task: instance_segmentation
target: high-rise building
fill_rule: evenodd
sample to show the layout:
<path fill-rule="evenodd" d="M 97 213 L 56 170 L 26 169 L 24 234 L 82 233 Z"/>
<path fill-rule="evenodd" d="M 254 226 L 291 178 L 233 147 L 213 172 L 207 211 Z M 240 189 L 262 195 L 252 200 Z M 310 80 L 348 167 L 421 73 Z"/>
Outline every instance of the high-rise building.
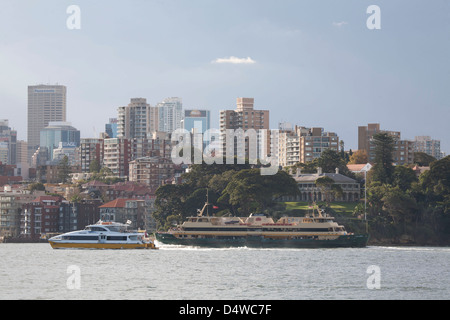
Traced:
<path fill-rule="evenodd" d="M 50 122 L 48 126 L 42 129 L 40 133 L 40 147 L 46 147 L 48 151 L 48 159 L 53 161 L 53 150 L 59 147 L 59 143 L 61 142 L 72 145 L 75 147 L 80 147 L 80 131 L 73 127 L 67 122 Z"/>
<path fill-rule="evenodd" d="M 34 85 L 32 86 L 28 86 L 28 132 L 27 131 L 28 154 L 29 160 L 34 153 L 40 145 L 40 131 L 49 125 L 50 122 L 66 122 L 66 87 L 62 85 Z"/>
<path fill-rule="evenodd" d="M 220 110 L 220 129 L 222 136 L 222 140 L 224 144 L 224 154 L 228 156 L 235 155 L 243 155 L 247 158 L 253 154 L 260 158 L 261 158 L 261 151 L 260 146 L 261 136 L 258 134 L 260 129 L 265 129 L 267 134 L 266 137 L 266 148 L 267 154 L 270 153 L 270 143 L 269 120 L 269 110 L 254 110 L 254 98 L 237 98 L 237 106 L 236 110 Z M 230 149 L 226 148 L 226 129 L 242 129 L 244 133 L 251 129 L 255 130 L 257 134 L 256 141 L 252 142 L 250 137 L 238 137 L 239 141 L 243 138 L 245 139 L 245 150 L 241 150 L 242 148 L 239 143 L 229 142 Z"/>
<path fill-rule="evenodd" d="M 118 119 L 116 118 L 110 118 L 109 121 L 109 123 L 105 124 L 105 132 L 108 136 L 108 138 L 116 138 L 118 133 Z"/>
<path fill-rule="evenodd" d="M 113 172 L 114 176 L 121 177 L 127 177 L 129 172 L 129 163 L 132 159 L 132 144 L 129 139 L 121 138 L 113 138 L 109 139 L 103 139 L 103 148 L 104 152 L 103 165 L 109 168 Z"/>
<path fill-rule="evenodd" d="M 429 136 L 416 136 L 414 142 L 414 152 L 422 152 L 427 154 L 437 159 L 437 160 L 441 159 L 442 155 L 440 148 L 440 140 L 435 140 L 430 138 L 432 137 Z"/>
<path fill-rule="evenodd" d="M 413 142 L 408 140 L 401 140 L 401 135 L 399 131 L 380 130 L 380 123 L 373 123 L 366 126 L 358 126 L 358 150 L 365 150 L 368 155 L 368 159 L 370 163 L 374 163 L 375 159 L 375 145 L 373 141 L 373 135 L 383 132 L 387 133 L 393 137 L 394 141 L 393 160 L 395 165 L 412 164 L 414 163 L 414 153 Z"/>
<path fill-rule="evenodd" d="M 152 119 L 155 115 L 153 108 L 147 102 L 145 98 L 132 98 L 128 106 L 118 107 L 117 132 L 117 137 L 129 139 L 137 138 L 139 139 L 146 138 L 149 133 L 157 130 L 154 126 L 155 120 Z"/>
<path fill-rule="evenodd" d="M 156 106 L 158 113 L 158 131 L 171 133 L 174 131 L 181 128 L 181 122 L 183 118 L 182 109 L 182 99 L 177 97 L 170 98 L 165 98 L 162 102 L 157 104 Z"/>
<path fill-rule="evenodd" d="M 95 159 L 100 167 L 103 163 L 104 152 L 103 141 L 102 139 L 88 138 L 83 138 L 80 142 L 80 149 L 81 171 L 84 173 L 90 172 L 90 166 Z"/>
<path fill-rule="evenodd" d="M 210 129 L 210 110 L 199 110 L 195 109 L 191 110 L 187 109 L 184 112 L 184 118 L 182 121 L 182 128 L 190 132 L 196 131 L 196 133 L 205 133 L 206 130 Z"/>
<path fill-rule="evenodd" d="M 4 164 L 13 165 L 17 163 L 17 157 L 16 159 L 17 151 L 17 131 L 13 130 L 9 127 L 9 121 L 6 119 L 0 119 L 0 161 Z"/>

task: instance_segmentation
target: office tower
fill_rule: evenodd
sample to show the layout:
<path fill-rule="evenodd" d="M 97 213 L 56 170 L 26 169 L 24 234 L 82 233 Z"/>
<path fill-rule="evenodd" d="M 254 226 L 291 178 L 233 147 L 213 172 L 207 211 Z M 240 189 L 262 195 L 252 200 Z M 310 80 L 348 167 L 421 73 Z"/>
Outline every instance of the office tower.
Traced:
<path fill-rule="evenodd" d="M 62 85 L 35 85 L 33 86 L 28 86 L 28 130 L 27 134 L 28 152 L 28 158 L 30 159 L 34 152 L 40 146 L 40 131 L 49 125 L 49 123 L 57 121 L 62 122 L 66 122 L 66 87 Z"/>
<path fill-rule="evenodd" d="M 80 131 L 73 127 L 67 122 L 50 122 L 48 126 L 42 129 L 40 133 L 40 147 L 46 147 L 48 151 L 48 159 L 53 161 L 53 150 L 59 147 L 59 143 L 62 142 L 66 145 L 71 145 L 74 147 L 80 147 Z"/>
<path fill-rule="evenodd" d="M 188 110 L 184 110 L 184 118 L 182 121 L 182 128 L 192 133 L 195 128 L 196 133 L 205 133 L 206 130 L 210 129 L 210 110 L 190 110 L 186 109 Z"/>
<path fill-rule="evenodd" d="M 105 132 L 108 136 L 108 138 L 116 138 L 118 134 L 118 119 L 116 118 L 110 118 L 109 121 L 109 123 L 105 124 Z"/>
<path fill-rule="evenodd" d="M 265 129 L 267 130 L 266 141 L 266 155 L 270 153 L 270 143 L 269 120 L 269 110 L 254 110 L 254 98 L 237 98 L 237 106 L 236 110 L 220 110 L 220 129 L 224 145 L 224 151 L 227 157 L 233 155 L 243 155 L 247 158 L 254 153 L 259 158 L 261 158 L 260 149 L 259 145 L 261 140 L 261 138 L 258 134 L 256 142 L 251 142 L 249 137 L 245 137 L 245 150 L 241 150 L 239 143 L 230 141 L 228 145 L 230 146 L 234 145 L 233 149 L 226 149 L 226 129 L 243 129 L 245 133 L 248 129 L 253 129 L 259 134 L 258 130 Z M 240 140 L 244 137 L 238 137 Z"/>
<path fill-rule="evenodd" d="M 117 132 L 117 137 L 129 139 L 137 138 L 141 139 L 146 138 L 148 134 L 157 130 L 153 125 L 156 121 L 150 118 L 155 116 L 153 108 L 147 102 L 145 98 L 132 98 L 128 106 L 118 107 Z"/>
<path fill-rule="evenodd" d="M 157 104 L 158 114 L 158 131 L 171 133 L 177 129 L 181 129 L 181 122 L 183 118 L 182 109 L 182 98 L 173 97 L 171 98 L 165 98 L 162 102 Z"/>
<path fill-rule="evenodd" d="M 17 157 L 16 159 L 17 151 L 17 131 L 13 130 L 9 127 L 9 121 L 6 119 L 0 119 L 0 161 L 4 164 L 13 165 L 17 163 Z"/>
<path fill-rule="evenodd" d="M 399 131 L 380 130 L 380 123 L 373 123 L 366 126 L 358 126 L 358 150 L 365 150 L 368 155 L 368 159 L 370 163 L 374 163 L 375 159 L 375 146 L 373 142 L 373 135 L 377 133 L 385 132 L 392 136 L 394 140 L 393 160 L 395 165 L 412 164 L 414 163 L 414 153 L 413 142 L 408 140 L 401 140 L 401 135 Z"/>
<path fill-rule="evenodd" d="M 414 142 L 414 152 L 422 152 L 427 154 L 437 159 L 437 160 L 441 159 L 442 155 L 440 149 L 440 140 L 435 140 L 430 138 L 432 137 L 429 136 L 416 136 Z"/>

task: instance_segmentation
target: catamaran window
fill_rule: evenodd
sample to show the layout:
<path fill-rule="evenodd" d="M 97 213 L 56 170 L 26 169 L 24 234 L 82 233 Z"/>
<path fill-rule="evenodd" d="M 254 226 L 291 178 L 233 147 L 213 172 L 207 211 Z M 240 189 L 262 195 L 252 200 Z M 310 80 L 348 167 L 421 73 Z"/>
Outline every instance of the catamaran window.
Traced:
<path fill-rule="evenodd" d="M 127 237 L 125 236 L 107 236 L 107 240 L 109 240 L 114 241 L 112 240 L 119 241 L 126 241 L 127 239 Z"/>
<path fill-rule="evenodd" d="M 70 235 L 72 236 L 63 236 L 63 240 L 77 240 L 92 241 L 96 241 L 98 240 L 98 236 L 76 236 Z"/>
<path fill-rule="evenodd" d="M 86 230 L 95 231 L 109 231 L 101 227 L 87 227 Z"/>

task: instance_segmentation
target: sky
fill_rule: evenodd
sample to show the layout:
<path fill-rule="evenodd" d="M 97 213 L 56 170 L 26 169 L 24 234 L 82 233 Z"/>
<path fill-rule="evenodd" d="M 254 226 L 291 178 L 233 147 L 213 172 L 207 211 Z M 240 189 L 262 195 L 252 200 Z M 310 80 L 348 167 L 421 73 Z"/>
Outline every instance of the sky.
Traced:
<path fill-rule="evenodd" d="M 27 140 L 27 85 L 60 83 L 67 86 L 67 121 L 80 130 L 82 137 L 97 137 L 110 118 L 117 117 L 117 108 L 128 104 L 131 98 L 143 97 L 153 106 L 167 97 L 182 97 L 184 109 L 211 109 L 211 127 L 219 128 L 219 110 L 235 109 L 238 96 L 255 98 L 255 109 L 270 109 L 270 127 L 276 129 L 280 121 L 308 127 L 322 127 L 325 131 L 336 132 L 345 143 L 345 149 L 357 150 L 357 127 L 379 122 L 382 130 L 400 131 L 402 139 L 413 140 L 415 136 L 426 135 L 441 141 L 441 150 L 450 155 L 450 0 L 400 0 L 392 1 L 370 0 L 306 0 L 95 0 L 2 0 L 0 15 L 0 119 L 9 119 L 9 125 L 18 131 L 18 139 Z M 371 5 L 378 5 L 380 29 L 368 29 L 367 24 L 374 13 L 366 9 Z M 66 12 L 71 4 L 79 7 L 79 29 L 68 28 L 67 19 L 71 23 L 73 11 Z"/>

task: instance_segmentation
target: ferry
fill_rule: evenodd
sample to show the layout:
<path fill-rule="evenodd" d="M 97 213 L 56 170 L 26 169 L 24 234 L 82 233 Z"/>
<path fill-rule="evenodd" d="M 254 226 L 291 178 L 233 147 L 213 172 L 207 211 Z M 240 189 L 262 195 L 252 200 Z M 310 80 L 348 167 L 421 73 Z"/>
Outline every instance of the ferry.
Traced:
<path fill-rule="evenodd" d="M 129 223 L 125 224 L 116 222 L 106 222 L 100 221 L 95 224 L 86 226 L 84 230 L 74 231 L 51 237 L 48 241 L 53 249 L 72 248 L 103 249 L 157 249 L 153 241 L 146 236 L 146 233 L 138 231 L 128 231 Z"/>
<path fill-rule="evenodd" d="M 166 232 L 156 232 L 156 240 L 164 244 L 169 244 L 206 247 L 230 247 L 289 248 L 326 248 L 349 247 L 366 247 L 369 236 L 365 234 L 359 234 L 348 233 L 343 226 L 338 224 L 333 217 L 329 216 L 322 210 L 316 207 L 304 217 L 283 217 L 276 221 L 263 214 L 252 214 L 248 217 L 220 217 L 203 215 L 205 208 L 208 202 L 196 216 L 188 217 L 186 221 Z"/>

